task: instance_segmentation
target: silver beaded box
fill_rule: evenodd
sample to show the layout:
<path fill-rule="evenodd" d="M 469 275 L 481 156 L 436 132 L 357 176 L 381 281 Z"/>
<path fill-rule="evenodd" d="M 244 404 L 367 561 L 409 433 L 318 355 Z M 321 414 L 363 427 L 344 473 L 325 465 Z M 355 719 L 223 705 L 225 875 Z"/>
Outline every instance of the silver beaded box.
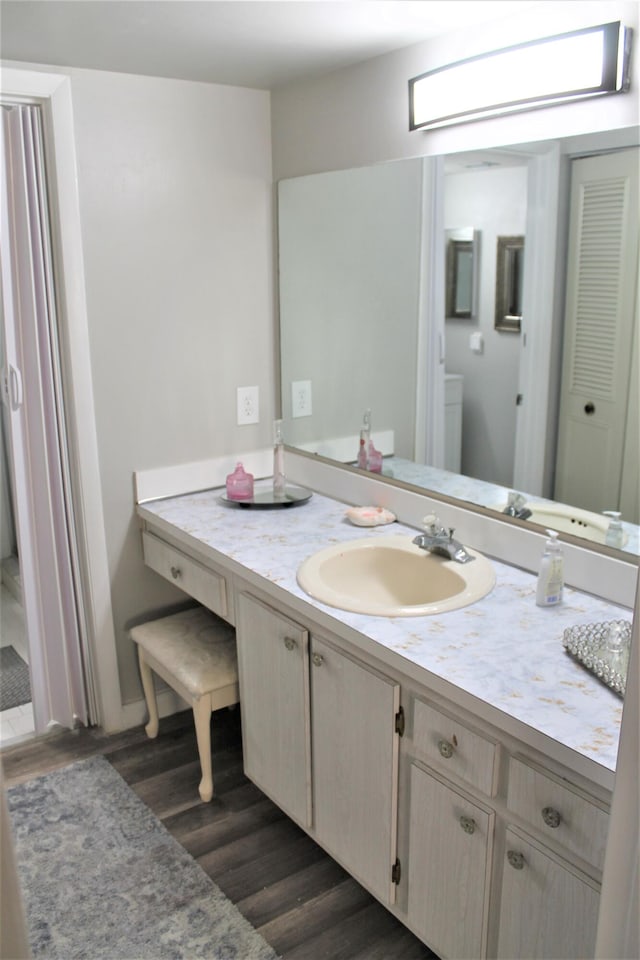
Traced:
<path fill-rule="evenodd" d="M 564 631 L 563 644 L 567 651 L 603 682 L 624 698 L 630 653 L 631 623 L 623 620 L 575 626 Z"/>

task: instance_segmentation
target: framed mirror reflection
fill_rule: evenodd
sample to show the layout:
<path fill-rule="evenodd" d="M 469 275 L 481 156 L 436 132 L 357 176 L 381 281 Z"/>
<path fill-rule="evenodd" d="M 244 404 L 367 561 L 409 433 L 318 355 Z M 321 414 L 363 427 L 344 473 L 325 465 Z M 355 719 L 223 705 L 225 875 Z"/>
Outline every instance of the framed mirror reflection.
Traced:
<path fill-rule="evenodd" d="M 496 286 L 495 329 L 512 332 L 520 332 L 522 319 L 523 286 L 524 274 L 524 236 L 500 236 L 497 241 L 496 276 Z"/>
<path fill-rule="evenodd" d="M 472 319 L 477 313 L 476 290 L 479 250 L 479 233 L 471 227 L 445 230 L 446 246 L 446 318 L 451 319 Z"/>

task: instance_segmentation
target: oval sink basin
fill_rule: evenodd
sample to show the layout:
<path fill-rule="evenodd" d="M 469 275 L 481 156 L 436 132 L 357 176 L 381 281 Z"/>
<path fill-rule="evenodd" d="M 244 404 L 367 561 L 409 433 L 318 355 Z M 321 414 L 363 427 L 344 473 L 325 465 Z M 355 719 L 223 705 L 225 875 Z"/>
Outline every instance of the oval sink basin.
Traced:
<path fill-rule="evenodd" d="M 526 503 L 532 513 L 528 519 L 547 528 L 585 538 L 604 545 L 609 525 L 609 518 L 589 511 L 560 504 L 533 503 Z M 622 545 L 627 544 L 628 536 L 623 532 L 622 539 Z"/>
<path fill-rule="evenodd" d="M 390 535 L 358 539 L 330 546 L 309 557 L 298 569 L 297 578 L 300 587 L 312 597 L 328 605 L 352 612 L 391 617 L 400 616 L 422 616 L 455 610 L 475 602 L 490 592 L 495 582 L 495 573 L 491 564 L 485 557 L 468 548 L 467 552 L 475 558 L 472 562 L 461 564 L 427 552 L 413 544 L 410 536 Z"/>

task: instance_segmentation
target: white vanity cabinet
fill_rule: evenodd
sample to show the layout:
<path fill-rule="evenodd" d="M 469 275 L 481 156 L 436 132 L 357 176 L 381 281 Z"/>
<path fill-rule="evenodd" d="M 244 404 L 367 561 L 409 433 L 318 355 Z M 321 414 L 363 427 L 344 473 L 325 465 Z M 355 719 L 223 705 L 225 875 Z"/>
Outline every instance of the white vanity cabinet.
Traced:
<path fill-rule="evenodd" d="M 443 691 L 426 670 L 419 674 L 403 656 L 393 660 L 378 655 L 378 647 L 296 598 L 217 551 L 210 560 L 195 538 L 171 536 L 147 520 L 143 535 L 145 562 L 154 569 L 236 625 L 245 771 L 250 778 L 443 960 L 566 958 L 585 960 L 594 955 L 600 882 L 606 844 L 610 791 L 580 766 L 546 754 L 546 742 L 523 726 L 522 733 L 502 727 L 503 714 L 459 701 L 453 684 Z"/>
<path fill-rule="evenodd" d="M 493 856 L 495 812 L 488 800 L 496 793 L 499 750 L 496 740 L 458 718 L 417 696 L 413 702 L 413 722 L 406 757 L 410 765 L 410 804 L 408 843 L 409 868 L 407 913 L 410 924 L 440 957 L 481 959 L 486 956 L 488 930 L 491 871 Z M 475 791 L 475 796 L 468 793 L 467 786 Z"/>
<path fill-rule="evenodd" d="M 408 887 L 408 919 L 413 928 L 441 957 L 478 959 L 486 956 L 489 891 L 495 813 L 474 799 L 412 763 L 410 783 L 409 864 Z"/>
<path fill-rule="evenodd" d="M 501 893 L 498 956 L 502 960 L 525 958 L 529 960 L 547 960 L 550 956 L 557 960 L 575 960 L 594 956 L 599 903 L 599 889 L 596 883 L 526 835 L 509 828 L 506 832 L 505 866 Z"/>
<path fill-rule="evenodd" d="M 408 828 L 400 824 L 401 859 L 408 857 L 407 922 L 441 958 L 472 958 L 497 957 L 501 960 L 593 957 L 598 913 L 600 872 L 603 866 L 609 815 L 607 804 L 523 752 L 511 739 L 458 712 L 453 703 L 436 703 L 408 694 L 412 719 L 402 757 L 408 765 Z"/>
<path fill-rule="evenodd" d="M 246 774 L 290 816 L 307 830 L 312 826 L 311 791 L 310 714 L 308 649 L 309 643 L 308 633 L 291 620 L 242 592 L 237 601 L 237 639 L 244 763 Z"/>
<path fill-rule="evenodd" d="M 311 635 L 295 622 L 247 593 L 238 595 L 237 633 L 245 772 L 250 778 L 311 834 L 333 856 L 383 902 L 391 904 L 395 896 L 394 870 L 396 857 L 397 819 L 398 746 L 396 721 L 399 705 L 399 685 L 321 638 Z"/>
<path fill-rule="evenodd" d="M 507 826 L 499 924 L 498 957 L 507 960 L 514 957 L 543 958 L 550 956 L 572 960 L 578 957 L 592 957 L 594 953 L 599 901 L 599 884 L 579 867 L 583 863 L 599 872 L 603 866 L 609 817 L 606 805 L 563 779 L 555 776 L 523 757 L 510 757 L 507 796 Z M 516 817 L 522 826 L 512 825 Z"/>

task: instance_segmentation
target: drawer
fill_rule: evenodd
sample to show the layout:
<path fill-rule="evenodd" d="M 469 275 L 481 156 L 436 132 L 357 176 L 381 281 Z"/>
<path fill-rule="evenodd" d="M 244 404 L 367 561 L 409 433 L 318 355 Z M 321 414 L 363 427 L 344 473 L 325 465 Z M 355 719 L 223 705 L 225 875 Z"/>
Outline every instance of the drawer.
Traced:
<path fill-rule="evenodd" d="M 599 869 L 603 866 L 609 819 L 608 811 L 605 805 L 562 780 L 558 779 L 527 761 L 510 757 L 507 802 L 508 809 L 530 825 L 554 844 L 561 844 L 567 849 Z"/>
<path fill-rule="evenodd" d="M 147 565 L 219 616 L 231 622 L 228 613 L 227 588 L 225 577 L 146 531 L 142 533 L 144 561 Z"/>
<path fill-rule="evenodd" d="M 414 703 L 414 722 L 413 739 L 416 756 L 431 766 L 449 774 L 453 774 L 489 796 L 495 796 L 497 784 L 498 762 L 498 746 L 495 742 L 455 719 L 416 699 Z"/>

